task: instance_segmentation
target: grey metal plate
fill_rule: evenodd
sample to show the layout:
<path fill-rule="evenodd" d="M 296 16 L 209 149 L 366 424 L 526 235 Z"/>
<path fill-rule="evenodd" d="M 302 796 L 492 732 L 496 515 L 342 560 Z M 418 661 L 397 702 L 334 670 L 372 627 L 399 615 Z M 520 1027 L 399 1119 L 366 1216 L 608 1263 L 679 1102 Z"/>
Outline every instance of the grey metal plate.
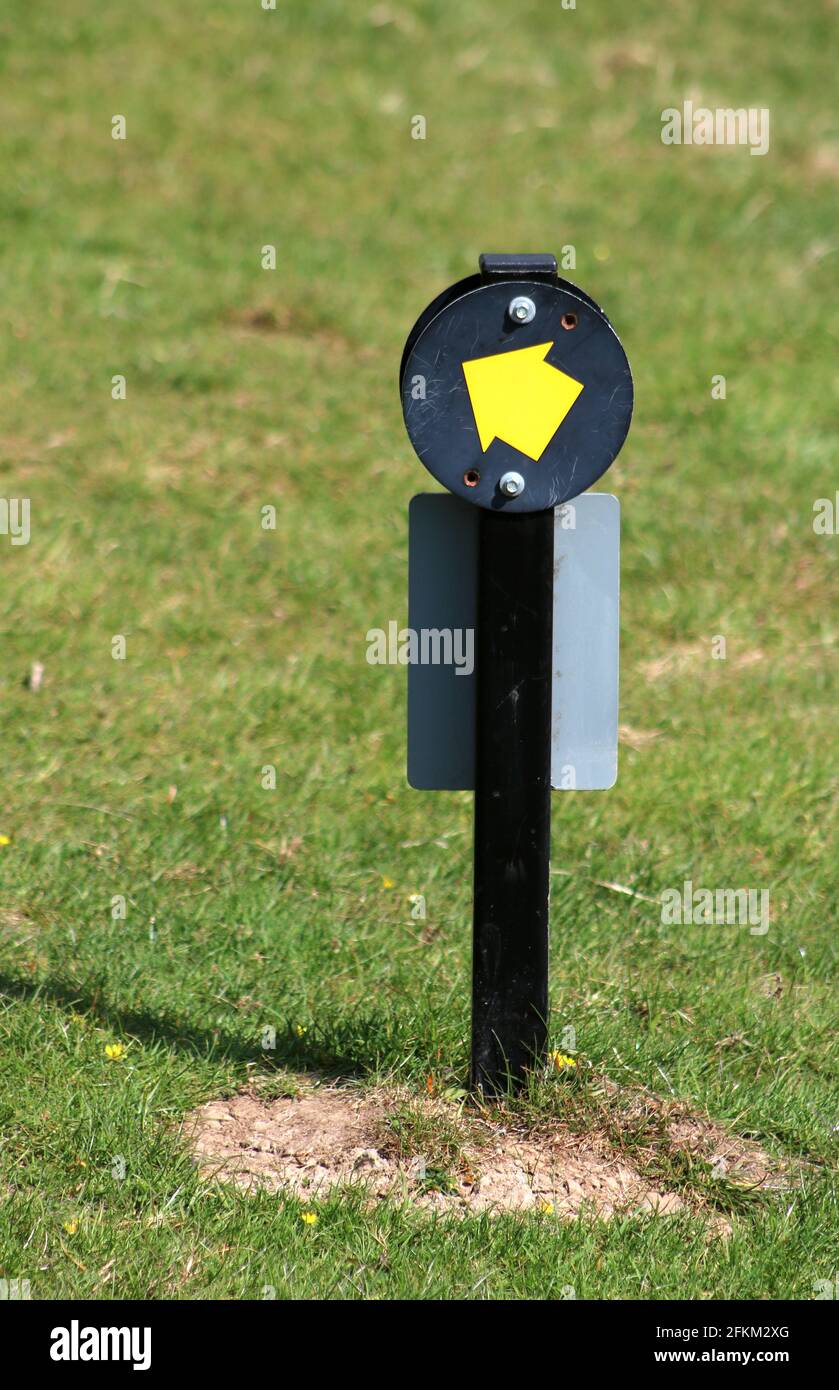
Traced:
<path fill-rule="evenodd" d="M 552 786 L 558 790 L 597 790 L 613 786 L 617 773 L 620 506 L 617 498 L 609 494 L 585 494 L 556 511 L 554 610 L 554 677 L 552 723 Z M 474 789 L 475 673 L 465 674 L 468 664 L 468 632 L 476 632 L 478 510 L 456 498 L 443 493 L 418 495 L 409 508 L 409 628 L 418 636 L 432 634 L 425 643 L 427 660 L 408 664 L 408 782 L 417 789 Z M 467 659 L 434 661 L 447 655 Z"/>
<path fill-rule="evenodd" d="M 409 504 L 409 627 L 414 633 L 451 631 L 475 634 L 477 606 L 478 511 L 449 494 L 419 494 Z M 474 674 L 459 674 L 456 665 L 429 663 L 408 665 L 408 783 L 416 789 L 473 789 L 474 783 L 475 704 L 476 686 Z"/>

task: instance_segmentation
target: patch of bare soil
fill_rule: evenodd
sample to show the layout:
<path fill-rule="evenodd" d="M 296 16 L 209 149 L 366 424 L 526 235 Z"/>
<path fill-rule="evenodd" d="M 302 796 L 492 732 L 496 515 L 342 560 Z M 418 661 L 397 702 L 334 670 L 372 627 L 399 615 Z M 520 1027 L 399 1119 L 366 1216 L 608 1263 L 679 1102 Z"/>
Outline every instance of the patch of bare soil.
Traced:
<path fill-rule="evenodd" d="M 301 1088 L 299 1096 L 265 1100 L 251 1093 L 206 1103 L 190 1116 L 189 1131 L 203 1174 L 246 1187 L 291 1192 L 304 1199 L 320 1197 L 336 1186 L 358 1184 L 372 1200 L 390 1196 L 438 1211 L 543 1212 L 571 1218 L 583 1208 L 606 1219 L 618 1212 L 671 1214 L 692 1205 L 685 1197 L 645 1178 L 630 1156 L 616 1147 L 604 1129 L 575 1135 L 557 1119 L 528 1132 L 463 1112 L 458 1105 L 430 1099 L 408 1101 L 418 1143 L 408 1149 L 395 1141 L 388 1121 L 407 1103 L 404 1096 L 325 1085 Z M 773 1164 L 759 1149 L 709 1123 L 678 1111 L 669 1119 L 659 1115 L 665 1140 L 672 1148 L 722 1165 L 720 1171 L 737 1180 L 772 1186 Z M 433 1155 L 435 1127 L 442 1127 L 450 1147 L 450 1161 L 440 1170 Z M 429 1157 L 422 1153 L 422 1135 L 428 1139 Z M 462 1139 L 451 1151 L 451 1135 Z"/>

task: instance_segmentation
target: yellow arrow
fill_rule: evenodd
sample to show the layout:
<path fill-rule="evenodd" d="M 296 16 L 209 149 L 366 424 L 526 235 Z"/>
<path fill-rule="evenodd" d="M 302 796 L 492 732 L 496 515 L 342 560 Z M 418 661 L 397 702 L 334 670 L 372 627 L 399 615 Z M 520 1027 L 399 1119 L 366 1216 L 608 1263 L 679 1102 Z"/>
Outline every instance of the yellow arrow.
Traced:
<path fill-rule="evenodd" d="M 544 360 L 553 343 L 547 343 L 466 361 L 462 365 L 483 452 L 498 438 L 535 461 L 539 459 L 559 426 L 584 388 L 582 384 Z"/>

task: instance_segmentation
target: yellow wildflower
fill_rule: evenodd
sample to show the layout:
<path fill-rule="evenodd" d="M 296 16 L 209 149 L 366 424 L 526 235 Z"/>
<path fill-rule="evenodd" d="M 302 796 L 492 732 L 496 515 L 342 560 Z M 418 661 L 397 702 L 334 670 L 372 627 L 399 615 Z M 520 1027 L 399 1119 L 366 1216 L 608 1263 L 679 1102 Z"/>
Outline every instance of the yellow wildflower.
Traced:
<path fill-rule="evenodd" d="M 309 1225 L 313 1225 L 317 1222 L 318 1218 L 317 1214 L 311 1211 L 305 1211 L 301 1213 L 301 1219 L 304 1224 Z"/>
<path fill-rule="evenodd" d="M 73 1236 L 78 1230 L 78 1221 L 74 1219 L 63 1222 L 63 1226 L 66 1233 Z"/>
<path fill-rule="evenodd" d="M 120 1043 L 112 1043 L 105 1046 L 105 1052 L 106 1056 L 109 1060 L 114 1061 L 121 1059 L 125 1051 L 124 1045 Z"/>

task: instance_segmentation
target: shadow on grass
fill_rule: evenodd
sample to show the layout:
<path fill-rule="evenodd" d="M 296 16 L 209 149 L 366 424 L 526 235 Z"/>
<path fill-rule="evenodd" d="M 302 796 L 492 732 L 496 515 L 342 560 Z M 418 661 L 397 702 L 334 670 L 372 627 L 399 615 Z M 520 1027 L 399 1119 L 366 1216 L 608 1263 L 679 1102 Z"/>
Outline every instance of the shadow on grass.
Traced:
<path fill-rule="evenodd" d="M 201 1028 L 169 1014 L 143 1009 L 118 1008 L 107 1001 L 104 988 L 94 981 L 81 985 L 60 977 L 32 982 L 0 973 L 0 995 L 26 1002 L 42 1000 L 69 1012 L 85 1014 L 118 1033 L 128 1035 L 146 1045 L 160 1044 L 212 1062 L 229 1062 L 242 1067 L 256 1063 L 266 1070 L 314 1070 L 337 1077 L 362 1077 L 393 1066 L 396 1058 L 417 1051 L 416 1034 L 409 1038 L 407 1026 L 393 1013 L 377 1012 L 347 1016 L 324 1027 L 312 1025 L 303 1030 L 289 1021 L 272 1031 L 269 1046 L 262 1026 L 252 1040 L 220 1027 Z"/>

